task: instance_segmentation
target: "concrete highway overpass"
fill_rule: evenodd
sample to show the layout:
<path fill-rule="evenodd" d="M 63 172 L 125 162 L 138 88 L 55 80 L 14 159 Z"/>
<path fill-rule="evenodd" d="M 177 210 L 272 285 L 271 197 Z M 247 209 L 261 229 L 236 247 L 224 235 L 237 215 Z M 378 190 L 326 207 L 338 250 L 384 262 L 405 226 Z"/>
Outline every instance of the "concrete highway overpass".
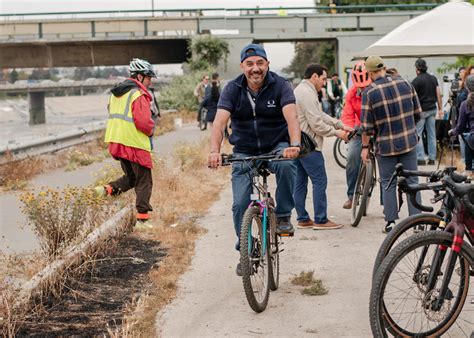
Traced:
<path fill-rule="evenodd" d="M 328 13 L 328 9 L 320 8 L 319 12 L 313 8 L 227 10 L 223 9 L 203 10 L 186 10 L 159 12 L 153 12 L 153 16 L 148 16 L 138 11 L 120 12 L 121 16 L 114 12 L 61 13 L 61 18 L 51 18 L 51 12 L 47 18 L 23 15 L 0 15 L 0 68 L 90 66 L 119 65 L 127 64 L 131 58 L 138 55 L 156 64 L 184 62 L 190 56 L 187 47 L 187 42 L 195 36 L 202 34 L 211 34 L 227 40 L 231 46 L 227 67 L 221 66 L 225 78 L 239 73 L 238 56 L 242 47 L 251 42 L 283 42 L 333 40 L 337 40 L 337 67 L 340 73 L 349 65 L 353 54 L 365 48 L 404 22 L 428 10 L 432 4 L 422 10 L 418 10 L 419 6 L 409 5 L 394 11 L 384 11 L 369 13 Z M 342 7 L 338 11 L 360 9 L 362 6 Z M 372 6 L 375 11 L 385 6 Z"/>

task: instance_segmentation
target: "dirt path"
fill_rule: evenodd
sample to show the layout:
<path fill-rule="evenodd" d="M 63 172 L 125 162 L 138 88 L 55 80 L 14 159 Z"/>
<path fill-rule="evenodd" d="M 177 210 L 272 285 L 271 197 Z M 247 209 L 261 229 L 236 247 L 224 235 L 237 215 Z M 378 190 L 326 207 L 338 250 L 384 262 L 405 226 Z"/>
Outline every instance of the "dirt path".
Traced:
<path fill-rule="evenodd" d="M 371 337 L 368 316 L 368 304 L 371 281 L 372 264 L 379 246 L 385 237 L 381 230 L 383 223 L 382 207 L 378 203 L 378 190 L 372 201 L 369 214 L 358 228 L 347 226 L 339 230 L 330 231 L 298 230 L 293 239 L 285 240 L 284 251 L 280 256 L 280 289 L 271 293 L 268 307 L 264 313 L 256 314 L 250 309 L 245 298 L 241 280 L 234 273 L 239 257 L 233 246 L 235 241 L 231 213 L 231 191 L 229 186 L 222 194 L 220 199 L 200 223 L 209 230 L 197 243 L 195 256 L 190 269 L 182 278 L 177 299 L 157 317 L 156 325 L 163 337 L 220 336 L 282 336 L 355 337 Z M 339 168 L 332 157 L 332 140 L 327 140 L 325 146 L 326 168 L 329 176 L 328 189 L 329 214 L 332 220 L 348 225 L 350 212 L 341 208 L 346 198 L 345 172 Z M 314 270 L 315 278 L 321 279 L 330 292 L 324 296 L 305 296 L 301 294 L 301 288 L 291 284 L 290 278 L 300 272 Z M 312 202 L 308 201 L 308 210 L 312 210 Z M 401 216 L 406 214 L 405 209 Z"/>

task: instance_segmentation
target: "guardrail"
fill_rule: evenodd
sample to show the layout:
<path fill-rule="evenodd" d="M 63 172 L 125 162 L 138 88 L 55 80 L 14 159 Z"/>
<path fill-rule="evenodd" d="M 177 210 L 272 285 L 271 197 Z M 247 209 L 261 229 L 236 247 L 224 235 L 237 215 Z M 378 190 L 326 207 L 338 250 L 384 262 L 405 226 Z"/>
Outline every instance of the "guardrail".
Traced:
<path fill-rule="evenodd" d="M 11 154 L 14 160 L 20 160 L 28 157 L 29 156 L 36 156 L 61 150 L 73 146 L 88 142 L 98 138 L 106 126 L 106 121 L 95 123 L 57 134 L 39 139 L 35 139 L 13 143 L 13 142 L 0 147 L 0 164 L 4 164 L 11 161 L 12 157 L 6 155 Z"/>
<path fill-rule="evenodd" d="M 38 139 L 29 139 L 25 141 L 14 142 L 10 141 L 8 144 L 0 146 L 0 164 L 4 164 L 14 160 L 14 161 L 24 159 L 30 156 L 35 156 L 58 151 L 74 146 L 95 140 L 100 137 L 106 126 L 106 121 L 102 121 L 86 125 L 64 132 Z M 177 111 L 174 109 L 169 110 L 162 110 L 161 115 Z M 8 156 L 9 153 L 13 156 Z"/>
<path fill-rule="evenodd" d="M 198 17 L 202 16 L 225 15 L 223 16 L 232 15 L 240 16 L 253 15 L 282 15 L 304 13 L 310 12 L 335 14 L 340 13 L 361 13 L 370 12 L 416 10 L 429 10 L 443 3 L 400 4 L 358 5 L 326 6 L 298 7 L 255 7 L 233 8 L 198 8 L 176 9 L 161 9 L 155 8 L 132 10 L 92 11 L 51 12 L 29 13 L 4 13 L 0 14 L 0 18 L 7 20 L 14 18 L 24 19 L 26 17 L 55 17 L 59 19 L 93 17 L 115 17 L 140 16 L 161 16 L 165 17 L 194 16 Z"/>

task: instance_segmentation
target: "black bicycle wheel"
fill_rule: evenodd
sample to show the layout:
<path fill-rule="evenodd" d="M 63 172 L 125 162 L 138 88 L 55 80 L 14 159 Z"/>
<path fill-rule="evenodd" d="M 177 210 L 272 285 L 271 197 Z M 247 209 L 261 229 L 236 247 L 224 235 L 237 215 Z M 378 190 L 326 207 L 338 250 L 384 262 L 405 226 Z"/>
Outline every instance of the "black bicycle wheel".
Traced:
<path fill-rule="evenodd" d="M 247 209 L 243 216 L 240 239 L 240 260 L 242 271 L 242 276 L 244 289 L 247 300 L 251 308 L 258 313 L 264 311 L 267 305 L 269 297 L 269 278 L 270 264 L 268 248 L 269 246 L 267 243 L 263 244 L 264 238 L 262 222 L 260 216 L 260 209 L 257 207 Z"/>
<path fill-rule="evenodd" d="M 273 210 L 268 210 L 268 223 L 269 243 L 270 261 L 271 263 L 269 267 L 269 287 L 271 291 L 277 290 L 279 286 L 279 244 L 278 242 L 279 238 L 276 232 L 276 217 Z"/>
<path fill-rule="evenodd" d="M 464 243 L 461 251 L 457 257 L 454 271 L 448 283 L 448 295 L 439 309 L 433 309 L 443 283 L 448 261 L 451 254 L 452 234 L 440 231 L 427 231 L 413 236 L 403 241 L 387 255 L 377 272 L 373 282 L 370 298 L 370 320 L 373 336 L 378 337 L 386 337 L 386 329 L 396 336 L 406 336 L 423 337 L 428 336 L 437 337 L 443 334 L 458 337 L 470 337 L 474 325 L 473 310 L 468 308 L 463 312 L 464 301 L 468 298 L 470 276 L 468 244 Z M 426 283 L 432 266 L 436 266 L 433 260 L 441 245 L 447 250 L 436 278 L 436 283 L 433 289 L 428 290 Z M 424 251 L 424 255 L 419 254 Z"/>
<path fill-rule="evenodd" d="M 369 209 L 372 193 L 376 184 L 376 174 L 375 157 L 371 156 L 370 163 L 371 163 L 372 171 L 371 175 L 372 179 L 370 181 L 370 185 L 368 194 L 366 199 L 366 203 L 363 214 L 364 217 L 367 216 L 367 212 Z"/>
<path fill-rule="evenodd" d="M 357 227 L 360 221 L 366 210 L 367 202 L 371 187 L 373 176 L 373 166 L 372 162 L 368 162 L 361 165 L 358 176 L 352 202 L 351 226 Z"/>
<path fill-rule="evenodd" d="M 416 227 L 426 230 L 436 230 L 438 227 L 441 220 L 441 217 L 435 214 L 422 213 L 413 215 L 406 218 L 396 225 L 387 235 L 379 249 L 374 264 L 372 277 L 374 277 L 383 260 L 394 247 L 407 238 L 412 235 Z"/>
<path fill-rule="evenodd" d="M 334 144 L 333 149 L 333 154 L 336 162 L 340 167 L 344 169 L 346 168 L 347 160 L 347 146 L 345 142 L 341 139 L 337 138 Z"/>

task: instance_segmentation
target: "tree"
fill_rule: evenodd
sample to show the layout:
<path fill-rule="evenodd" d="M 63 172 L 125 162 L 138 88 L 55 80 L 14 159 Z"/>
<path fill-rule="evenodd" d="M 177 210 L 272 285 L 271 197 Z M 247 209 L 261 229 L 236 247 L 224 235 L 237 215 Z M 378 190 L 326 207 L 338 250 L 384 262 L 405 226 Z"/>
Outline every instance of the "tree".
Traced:
<path fill-rule="evenodd" d="M 229 53 L 229 44 L 224 40 L 210 36 L 204 36 L 192 39 L 188 46 L 188 49 L 192 56 L 188 61 L 192 70 L 202 70 L 210 68 L 218 67 L 219 61 L 223 59 L 225 64 L 227 63 L 227 57 Z"/>
<path fill-rule="evenodd" d="M 295 55 L 289 66 L 282 70 L 286 73 L 294 73 L 295 77 L 299 77 L 302 78 L 306 67 L 309 63 L 318 63 L 327 67 L 330 74 L 335 71 L 335 56 L 336 50 L 334 41 L 318 41 L 316 42 L 299 42 L 295 44 Z"/>
<path fill-rule="evenodd" d="M 439 73 L 445 73 L 449 71 L 456 70 L 456 71 L 461 67 L 467 67 L 471 65 L 474 65 L 474 57 L 466 56 L 462 56 L 457 58 L 457 60 L 453 63 L 447 64 L 449 63 L 443 63 L 441 67 L 437 69 Z"/>

